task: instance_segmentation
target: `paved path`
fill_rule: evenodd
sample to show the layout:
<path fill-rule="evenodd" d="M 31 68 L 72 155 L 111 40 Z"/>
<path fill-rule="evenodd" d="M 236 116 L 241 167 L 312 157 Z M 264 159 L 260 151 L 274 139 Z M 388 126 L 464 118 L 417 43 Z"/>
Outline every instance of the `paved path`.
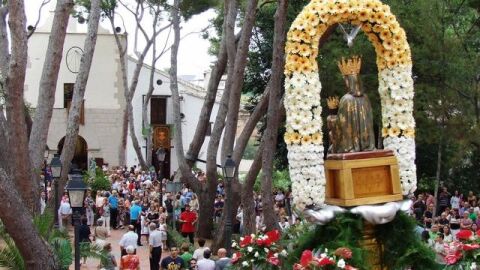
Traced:
<path fill-rule="evenodd" d="M 112 230 L 111 235 L 106 241 L 112 244 L 112 252 L 116 259 L 118 265 L 120 260 L 120 251 L 119 242 L 123 234 L 127 232 L 127 229 L 123 229 L 119 230 Z M 140 257 L 141 264 L 140 265 L 140 269 L 145 270 L 149 269 L 149 263 L 148 244 L 146 241 L 145 237 L 142 237 L 142 242 L 143 246 L 137 248 L 137 253 Z M 97 266 L 99 265 L 99 260 L 95 259 L 88 258 L 86 264 L 87 265 L 82 265 L 80 269 L 98 270 Z M 164 251 L 162 254 L 162 258 L 169 255 L 168 251 Z M 71 230 L 70 233 L 72 236 L 73 241 L 73 230 Z M 74 269 L 73 264 L 69 269 Z"/>

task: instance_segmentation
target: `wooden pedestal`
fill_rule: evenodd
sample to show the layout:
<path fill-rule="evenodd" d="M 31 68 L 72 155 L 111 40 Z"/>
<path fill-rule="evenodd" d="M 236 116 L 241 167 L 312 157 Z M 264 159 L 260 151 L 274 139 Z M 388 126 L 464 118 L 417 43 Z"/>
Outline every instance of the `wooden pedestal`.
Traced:
<path fill-rule="evenodd" d="M 385 150 L 360 153 L 329 155 L 325 161 L 326 183 L 326 203 L 346 207 L 382 203 L 402 200 L 403 197 L 399 177 L 399 172 L 397 160 L 392 151 Z"/>

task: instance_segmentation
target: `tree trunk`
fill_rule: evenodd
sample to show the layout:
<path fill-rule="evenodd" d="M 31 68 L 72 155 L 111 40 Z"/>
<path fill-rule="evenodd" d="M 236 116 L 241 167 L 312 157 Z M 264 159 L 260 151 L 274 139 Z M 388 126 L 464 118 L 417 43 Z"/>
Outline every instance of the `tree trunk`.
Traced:
<path fill-rule="evenodd" d="M 90 14 L 88 24 L 88 32 L 84 44 L 84 52 L 81 59 L 80 68 L 76 78 L 73 93 L 72 103 L 69 110 L 66 134 L 64 145 L 61 156 L 62 166 L 63 169 L 61 179 L 59 185 L 60 190 L 62 190 L 67 180 L 67 176 L 69 171 L 71 162 L 74 156 L 77 139 L 79 131 L 80 115 L 81 110 L 84 99 L 85 93 L 95 49 L 97 38 L 98 27 L 101 14 L 101 0 L 92 0 Z"/>
<path fill-rule="evenodd" d="M 252 32 L 256 17 L 257 7 L 258 0 L 250 0 L 247 7 L 243 24 L 241 37 L 239 42 L 234 61 L 228 61 L 233 64 L 233 71 L 228 73 L 227 84 L 230 93 L 229 99 L 227 119 L 222 144 L 222 154 L 221 156 L 222 160 L 226 160 L 227 155 L 232 154 L 236 134 L 241 95 L 241 91 L 244 83 L 244 75 Z"/>
<path fill-rule="evenodd" d="M 286 11 L 288 4 L 288 0 L 278 0 L 278 7 L 275 15 L 274 42 L 271 85 L 270 96 L 267 117 L 267 127 L 264 133 L 263 138 L 265 145 L 263 150 L 262 173 L 262 197 L 264 221 L 266 226 L 266 230 L 271 230 L 278 227 L 277 217 L 274 211 L 274 203 L 272 193 L 272 187 L 273 165 L 274 155 L 276 148 L 278 133 L 279 102 L 281 98 L 284 58 L 284 51 L 286 36 Z"/>
<path fill-rule="evenodd" d="M 8 74 L 8 66 L 10 57 L 9 48 L 9 40 L 7 30 L 7 20 L 6 20 L 8 12 L 8 8 L 6 7 L 1 7 L 0 10 L 0 70 L 1 74 Z"/>
<path fill-rule="evenodd" d="M 207 188 L 204 188 L 197 193 L 199 201 L 199 213 L 198 226 L 197 237 L 207 239 L 211 239 L 212 237 L 213 226 L 214 208 L 213 202 L 215 199 L 215 190 L 212 194 Z"/>
<path fill-rule="evenodd" d="M 126 149 L 128 137 L 128 112 L 126 108 L 123 111 L 122 124 L 122 128 L 121 141 L 119 149 L 119 154 L 118 158 L 119 162 L 119 165 L 128 165 L 130 164 L 126 164 Z"/>
<path fill-rule="evenodd" d="M 9 152 L 1 154 L 11 158 L 11 164 L 15 164 L 14 174 L 8 176 L 6 168 L 9 164 L 5 164 L 3 159 L 0 159 L 0 192 L 4 198 L 3 202 L 0 206 L 0 218 L 6 229 L 16 244 L 24 260 L 26 269 L 58 269 L 48 245 L 41 238 L 34 226 L 32 214 L 37 207 L 39 197 L 35 196 L 37 183 L 27 180 L 32 178 L 32 169 L 28 149 L 28 143 L 25 119 L 25 114 L 23 98 L 26 68 L 27 68 L 27 54 L 28 46 L 27 41 L 25 7 L 24 1 L 8 1 L 7 5 L 10 12 L 8 20 L 11 39 L 11 55 L 8 72 L 5 79 L 7 117 L 5 122 L 3 117 L 0 123 L 7 130 L 2 130 L 0 137 L 15 138 L 15 149 L 8 147 Z"/>
<path fill-rule="evenodd" d="M 253 188 L 258 175 L 261 169 L 262 163 L 262 155 L 264 147 L 264 141 L 263 139 L 261 145 L 257 152 L 253 162 L 246 176 L 245 181 L 243 185 L 241 198 L 243 207 L 243 223 L 244 235 L 256 233 L 256 218 L 254 198 L 253 192 L 254 190 Z"/>
<path fill-rule="evenodd" d="M 207 190 L 215 192 L 215 187 L 217 184 L 217 154 L 221 137 L 225 124 L 225 120 L 228 110 L 228 102 L 230 94 L 231 85 L 232 81 L 227 79 L 227 86 L 222 96 L 214 125 L 207 150 L 206 174 L 207 180 Z M 234 37 L 234 30 L 237 11 L 235 0 L 225 0 L 225 14 L 227 14 L 226 21 L 224 25 L 227 45 L 228 63 L 229 63 L 228 70 L 228 77 L 231 78 L 231 74 L 233 74 L 234 68 L 235 42 Z M 207 220 L 212 217 L 204 217 L 200 215 L 199 218 L 199 227 L 204 228 L 203 234 L 210 234 L 213 229 L 213 222 Z M 206 203 L 214 204 L 214 194 L 207 197 L 211 200 L 204 202 Z"/>
<path fill-rule="evenodd" d="M 53 111 L 58 75 L 63 54 L 63 50 L 67 27 L 70 14 L 74 5 L 73 0 L 58 0 L 56 6 L 52 27 L 39 87 L 39 92 L 38 101 L 31 133 L 29 147 L 30 157 L 32 161 L 33 169 L 39 170 L 43 162 L 43 158 L 48 134 L 49 127 Z"/>
<path fill-rule="evenodd" d="M 26 20 L 23 1 L 9 1 L 8 6 L 10 13 L 8 19 L 11 36 L 11 56 L 9 64 L 9 69 L 5 81 L 5 90 L 6 96 L 5 100 L 6 108 L 6 116 L 8 131 L 8 136 L 15 139 L 14 153 L 1 153 L 11 157 L 11 161 L 15 183 L 18 188 L 26 207 L 32 213 L 39 211 L 39 203 L 38 180 L 33 173 L 31 165 L 31 160 L 28 154 L 28 140 L 27 129 L 25 121 L 24 98 L 24 87 L 28 56 L 27 55 L 28 48 L 26 32 Z"/>
<path fill-rule="evenodd" d="M 11 236 L 20 252 L 25 264 L 25 269 L 31 270 L 60 269 L 56 264 L 54 255 L 50 247 L 40 236 L 33 223 L 33 217 L 30 213 L 28 208 L 26 208 L 21 196 L 14 187 L 16 184 L 8 176 L 4 170 L 0 167 L 0 191 L 3 197 L 3 203 L 0 204 L 0 218 L 10 236 Z"/>
<path fill-rule="evenodd" d="M 442 140 L 440 140 L 440 141 L 437 152 L 437 165 L 435 182 L 434 189 L 434 199 L 435 197 L 433 212 L 433 217 L 434 219 L 437 215 L 438 205 L 438 192 L 440 184 L 441 172 L 442 152 Z"/>

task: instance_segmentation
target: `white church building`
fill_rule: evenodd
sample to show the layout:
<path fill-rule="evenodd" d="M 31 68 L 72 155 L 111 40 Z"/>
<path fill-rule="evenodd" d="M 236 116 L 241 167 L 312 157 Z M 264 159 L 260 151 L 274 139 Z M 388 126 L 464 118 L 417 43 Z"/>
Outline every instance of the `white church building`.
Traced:
<path fill-rule="evenodd" d="M 86 169 L 89 160 L 94 159 L 98 165 L 107 164 L 111 166 L 125 165 L 130 166 L 138 164 L 138 160 L 129 136 L 126 148 L 126 161 L 119 160 L 119 151 L 123 147 L 121 143 L 123 114 L 126 106 L 125 101 L 119 55 L 113 34 L 108 30 L 99 26 L 96 48 L 86 90 L 82 112 L 79 136 L 73 161 L 78 167 Z M 85 27 L 80 26 L 76 20 L 71 18 L 68 27 L 57 85 L 54 108 L 48 136 L 47 143 L 50 155 L 61 152 L 65 135 L 68 111 L 72 96 L 73 87 L 79 67 L 86 31 Z M 155 89 L 148 110 L 148 117 L 154 129 L 154 135 L 168 151 L 165 161 L 165 169 L 172 173 L 177 167 L 177 160 L 173 146 L 173 112 L 169 76 L 166 72 L 155 69 L 155 82 L 161 80 L 161 85 L 155 84 Z M 39 94 L 39 85 L 53 18 L 53 12 L 44 24 L 36 29 L 35 33 L 29 39 L 27 75 L 25 85 L 25 99 L 35 109 Z M 187 150 L 195 131 L 206 92 L 204 88 L 179 79 L 178 85 L 181 98 L 182 124 L 184 149 Z M 146 141 L 142 134 L 142 108 L 143 100 L 148 90 L 151 67 L 144 64 L 140 74 L 138 86 L 133 101 L 135 130 L 145 159 L 146 151 Z M 136 59 L 129 56 L 127 65 L 128 77 L 131 78 L 136 64 Z M 207 137 L 199 156 L 200 160 L 206 160 L 206 149 L 209 137 Z M 218 109 L 218 103 L 215 103 L 211 117 L 213 123 Z"/>

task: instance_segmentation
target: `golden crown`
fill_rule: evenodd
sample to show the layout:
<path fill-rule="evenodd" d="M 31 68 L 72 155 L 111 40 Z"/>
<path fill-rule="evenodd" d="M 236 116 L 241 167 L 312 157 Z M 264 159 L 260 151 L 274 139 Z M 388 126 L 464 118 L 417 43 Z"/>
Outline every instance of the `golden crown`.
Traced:
<path fill-rule="evenodd" d="M 358 56 L 354 56 L 348 59 L 343 58 L 339 61 L 338 62 L 338 66 L 341 72 L 344 76 L 351 75 L 355 75 L 360 73 L 361 65 L 361 58 Z"/>
<path fill-rule="evenodd" d="M 328 97 L 327 100 L 327 104 L 328 108 L 334 110 L 332 109 L 337 109 L 339 104 L 339 98 L 336 96 L 332 97 Z"/>

